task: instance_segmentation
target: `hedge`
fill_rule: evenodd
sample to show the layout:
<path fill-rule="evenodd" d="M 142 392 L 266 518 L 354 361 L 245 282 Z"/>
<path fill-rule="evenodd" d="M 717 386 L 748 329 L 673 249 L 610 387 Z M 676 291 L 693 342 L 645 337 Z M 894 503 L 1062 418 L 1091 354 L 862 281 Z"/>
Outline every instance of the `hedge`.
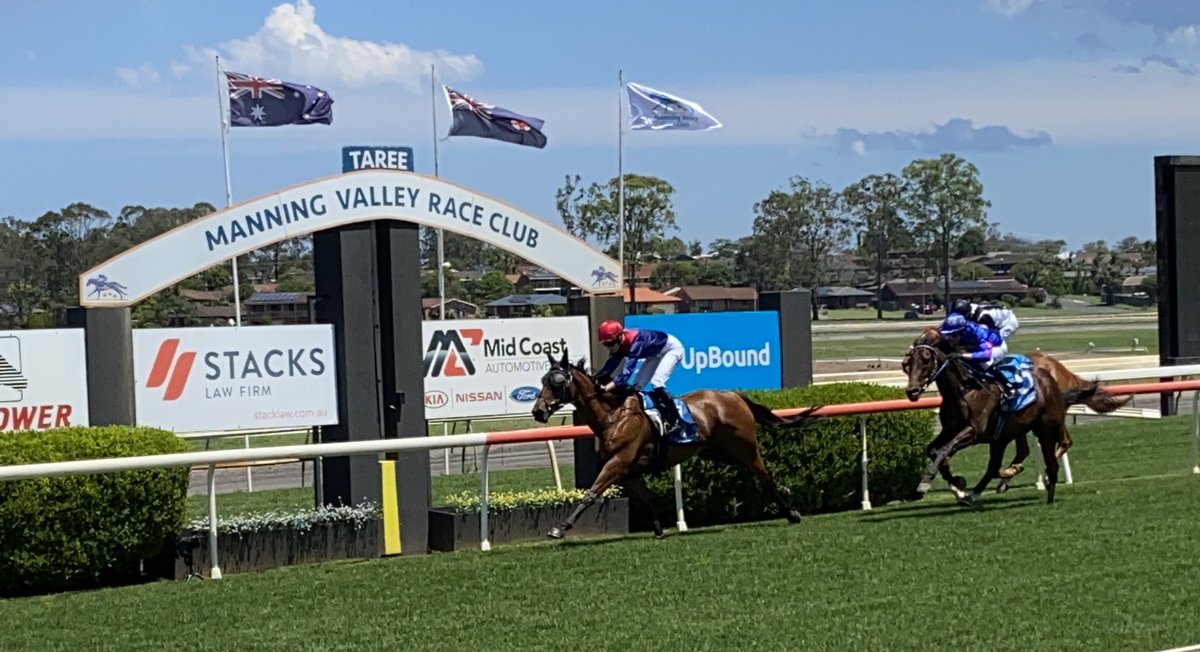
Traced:
<path fill-rule="evenodd" d="M 861 508 L 861 444 L 857 416 L 820 419 L 804 431 L 759 427 L 758 436 L 764 457 L 776 480 L 792 490 L 796 505 L 804 515 Z M 912 497 L 927 461 L 925 450 L 933 435 L 934 413 L 926 410 L 873 414 L 865 417 L 868 436 L 868 467 L 871 502 L 876 505 Z M 745 467 L 696 458 L 683 463 L 685 513 L 689 524 L 701 525 L 773 519 L 779 515 L 773 496 L 763 490 L 756 477 Z M 837 383 L 796 388 L 744 392 L 755 401 L 774 409 L 904 398 L 904 390 L 865 383 Z M 669 474 L 658 474 L 648 481 L 661 519 L 666 524 L 674 496 Z M 632 505 L 634 525 L 642 530 L 649 522 L 642 506 Z"/>
<path fill-rule="evenodd" d="M 0 595 L 16 595 L 92 587 L 128 581 L 138 576 L 141 560 L 154 560 L 171 550 L 175 533 L 184 523 L 189 471 L 186 467 L 30 479 L 0 483 Z M 168 431 L 140 427 L 110 426 L 65 428 L 45 431 L 0 434 L 0 465 L 36 463 L 186 452 L 189 447 Z"/>

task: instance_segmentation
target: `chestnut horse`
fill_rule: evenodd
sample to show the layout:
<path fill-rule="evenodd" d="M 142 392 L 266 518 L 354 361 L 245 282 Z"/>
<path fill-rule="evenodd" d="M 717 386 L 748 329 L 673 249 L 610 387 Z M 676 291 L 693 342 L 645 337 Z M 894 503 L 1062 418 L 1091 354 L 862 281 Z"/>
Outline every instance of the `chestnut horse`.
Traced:
<path fill-rule="evenodd" d="M 565 351 L 560 362 L 549 356 L 550 368 L 542 379 L 542 387 L 531 413 L 538 422 L 545 423 L 554 412 L 568 404 L 574 405 L 578 414 L 598 437 L 602 466 L 594 482 L 567 518 L 549 531 L 546 536 L 560 540 L 585 510 L 614 483 L 623 486 L 631 497 L 646 504 L 651 509 L 655 538 L 662 538 L 663 531 L 652 504 L 643 475 L 676 465 L 697 454 L 709 459 L 740 464 L 750 469 L 774 496 L 784 516 L 792 523 L 801 521 L 801 514 L 793 505 L 790 489 L 776 483 L 762 457 L 757 436 L 757 424 L 781 428 L 803 428 L 818 418 L 811 407 L 795 417 L 782 418 L 739 392 L 702 390 L 693 391 L 682 397 L 697 427 L 698 442 L 688 444 L 658 442 L 666 449 L 656 455 L 654 428 L 637 392 L 615 393 L 602 392 L 580 362 L 572 367 Z"/>
<path fill-rule="evenodd" d="M 1061 392 L 1065 394 L 1077 390 L 1071 397 L 1078 397 L 1067 402 L 1068 407 L 1080 402 L 1099 414 L 1107 414 L 1127 404 L 1133 397 L 1114 395 L 1075 374 L 1051 355 L 1041 352 L 1025 354 L 1034 365 L 1050 374 Z M 1015 438 L 1016 452 L 1009 466 L 1000 472 L 1001 481 L 996 493 L 1002 493 L 1008 490 L 1010 480 L 1024 470 L 1022 462 L 1029 456 L 1030 448 L 1026 436 L 1022 435 Z M 967 480 L 963 477 L 953 475 L 949 467 L 949 457 L 939 467 L 940 473 L 960 500 L 966 495 Z M 919 339 L 936 347 L 944 353 L 949 353 L 936 327 L 929 327 Z M 944 444 L 952 434 L 944 426 L 941 435 L 930 444 L 928 451 L 931 460 L 937 448 Z M 1056 450 L 1056 457 L 1060 459 L 1073 444 L 1068 432 Z"/>
<path fill-rule="evenodd" d="M 930 489 L 933 478 L 955 451 L 978 442 L 990 443 L 990 452 L 987 470 L 970 495 L 959 494 L 959 503 L 968 506 L 973 504 L 994 478 L 999 476 L 1002 456 L 1009 442 L 1032 431 L 1038 440 L 1045 465 L 1047 503 L 1053 503 L 1058 471 L 1058 458 L 1070 442 L 1066 426 L 1067 404 L 1087 401 L 1098 391 L 1098 385 L 1093 383 L 1084 388 L 1061 391 L 1053 376 L 1042 367 L 1032 368 L 1036 397 L 1032 403 L 1014 413 L 1000 410 L 1000 398 L 994 381 L 979 377 L 958 354 L 942 351 L 940 336 L 935 329 L 929 329 L 915 340 L 903 364 L 909 379 L 905 395 L 914 402 L 931 383 L 936 383 L 943 400 L 938 411 L 943 430 L 931 446 L 931 462 L 918 487 L 918 492 L 925 493 Z"/>

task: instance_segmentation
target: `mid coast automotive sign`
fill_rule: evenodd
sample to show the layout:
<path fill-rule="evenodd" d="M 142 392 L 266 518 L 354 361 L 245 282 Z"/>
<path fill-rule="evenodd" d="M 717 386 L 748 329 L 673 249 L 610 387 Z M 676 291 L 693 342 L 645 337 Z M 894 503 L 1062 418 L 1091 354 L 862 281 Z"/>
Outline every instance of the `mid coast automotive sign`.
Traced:
<path fill-rule="evenodd" d="M 133 331 L 137 423 L 179 432 L 328 425 L 338 422 L 333 334 L 331 325 L 299 325 L 220 328 L 143 329 Z"/>
<path fill-rule="evenodd" d="M 423 321 L 425 392 L 426 419 L 446 419 L 501 415 L 527 415 L 540 391 L 542 377 L 548 368 L 547 354 L 557 360 L 566 352 L 572 361 L 590 355 L 586 317 Z"/>
<path fill-rule="evenodd" d="M 757 312 L 733 312 L 667 315 L 641 315 L 625 317 L 626 328 L 645 328 L 663 331 L 675 335 L 681 342 L 685 351 L 684 357 L 667 384 L 667 389 L 676 395 L 697 389 L 775 389 L 781 386 L 780 342 L 778 313 L 771 311 Z"/>
<path fill-rule="evenodd" d="M 0 331 L 0 432 L 35 430 L 88 425 L 88 410 L 84 334 L 82 329 Z"/>

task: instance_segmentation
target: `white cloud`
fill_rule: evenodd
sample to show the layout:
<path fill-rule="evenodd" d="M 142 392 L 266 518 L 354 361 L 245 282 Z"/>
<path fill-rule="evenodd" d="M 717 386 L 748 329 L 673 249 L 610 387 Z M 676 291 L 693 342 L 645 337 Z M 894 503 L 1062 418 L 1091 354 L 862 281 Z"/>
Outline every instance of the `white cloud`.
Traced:
<path fill-rule="evenodd" d="M 121 67 L 116 69 L 117 76 L 128 85 L 132 87 L 140 87 L 149 85 L 159 82 L 160 75 L 155 67 L 149 63 L 144 63 L 135 68 Z"/>
<path fill-rule="evenodd" d="M 854 140 L 850 147 L 853 153 L 861 157 L 866 155 L 866 143 L 862 139 Z"/>
<path fill-rule="evenodd" d="M 1020 14 L 1029 9 L 1037 0 L 986 0 L 986 5 L 989 9 L 1005 16 L 1012 17 Z"/>
<path fill-rule="evenodd" d="M 27 60 L 32 61 L 37 61 L 37 54 L 32 50 L 26 50 L 25 53 Z"/>
<path fill-rule="evenodd" d="M 410 92 L 419 92 L 424 89 L 423 78 L 427 78 L 431 64 L 436 64 L 439 78 L 456 81 L 473 79 L 482 72 L 482 62 L 474 55 L 453 53 L 442 50 L 420 51 L 401 43 L 377 42 L 330 35 L 316 21 L 316 9 L 308 0 L 299 0 L 274 7 L 258 31 L 247 37 L 226 42 L 215 48 L 188 48 L 189 55 L 196 64 L 213 62 L 213 54 L 221 54 L 226 69 L 253 75 L 329 87 L 363 88 L 383 84 L 398 84 Z"/>

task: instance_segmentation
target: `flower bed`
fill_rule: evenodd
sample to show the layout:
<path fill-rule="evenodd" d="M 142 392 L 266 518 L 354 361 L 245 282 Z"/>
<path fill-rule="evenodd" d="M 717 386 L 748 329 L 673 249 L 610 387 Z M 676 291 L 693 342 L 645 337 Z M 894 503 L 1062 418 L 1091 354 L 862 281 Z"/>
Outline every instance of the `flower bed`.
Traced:
<path fill-rule="evenodd" d="M 509 543 L 542 539 L 550 528 L 567 517 L 584 492 L 574 489 L 565 491 L 547 490 L 524 492 L 489 492 L 489 541 L 493 544 Z M 448 498 L 444 505 L 429 510 L 429 549 L 439 551 L 451 551 L 465 549 L 478 549 L 480 545 L 480 505 L 478 493 L 465 492 Z M 612 488 L 578 519 L 568 536 L 590 536 L 628 534 L 629 514 L 628 498 L 620 497 L 617 488 Z"/>

